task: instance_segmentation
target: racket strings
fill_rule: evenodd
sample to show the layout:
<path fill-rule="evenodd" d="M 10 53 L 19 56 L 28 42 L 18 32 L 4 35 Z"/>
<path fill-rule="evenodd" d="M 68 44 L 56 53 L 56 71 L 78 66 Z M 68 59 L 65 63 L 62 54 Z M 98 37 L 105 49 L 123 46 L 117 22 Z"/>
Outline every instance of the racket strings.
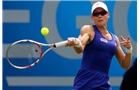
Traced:
<path fill-rule="evenodd" d="M 33 63 L 34 62 L 40 57 L 41 50 L 37 45 L 32 43 L 28 44 L 22 43 L 18 43 L 20 44 L 16 44 L 11 47 L 10 48 L 8 52 L 8 60 L 13 64 L 17 66 L 26 66 Z"/>

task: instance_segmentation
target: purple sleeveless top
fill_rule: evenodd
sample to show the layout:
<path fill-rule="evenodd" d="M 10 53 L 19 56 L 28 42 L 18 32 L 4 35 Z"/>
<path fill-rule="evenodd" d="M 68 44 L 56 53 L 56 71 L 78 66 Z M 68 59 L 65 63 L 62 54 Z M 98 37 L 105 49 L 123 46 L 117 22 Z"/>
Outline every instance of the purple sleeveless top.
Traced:
<path fill-rule="evenodd" d="M 110 66 L 111 61 L 113 56 L 114 56 L 116 51 L 117 43 L 115 35 L 114 35 L 110 33 L 112 37 L 112 40 L 108 40 L 103 36 L 95 25 L 93 25 L 93 26 L 95 33 L 94 39 L 88 44 L 86 46 L 83 52 L 82 63 L 81 62 L 81 67 L 76 77 L 75 77 L 73 90 L 110 90 L 110 87 L 108 74 Z"/>

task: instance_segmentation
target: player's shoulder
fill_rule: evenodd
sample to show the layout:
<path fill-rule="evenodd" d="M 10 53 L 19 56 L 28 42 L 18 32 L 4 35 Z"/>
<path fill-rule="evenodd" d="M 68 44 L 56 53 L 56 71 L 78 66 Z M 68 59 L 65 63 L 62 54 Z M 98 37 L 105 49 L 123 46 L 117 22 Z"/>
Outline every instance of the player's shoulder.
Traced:
<path fill-rule="evenodd" d="M 92 26 L 93 25 L 83 25 L 82 28 L 90 29 Z"/>
<path fill-rule="evenodd" d="M 113 34 L 115 37 L 118 42 L 119 40 L 119 39 L 117 35 Z"/>
<path fill-rule="evenodd" d="M 89 31 L 93 30 L 93 26 L 91 25 L 83 25 L 81 29 L 81 31 Z"/>

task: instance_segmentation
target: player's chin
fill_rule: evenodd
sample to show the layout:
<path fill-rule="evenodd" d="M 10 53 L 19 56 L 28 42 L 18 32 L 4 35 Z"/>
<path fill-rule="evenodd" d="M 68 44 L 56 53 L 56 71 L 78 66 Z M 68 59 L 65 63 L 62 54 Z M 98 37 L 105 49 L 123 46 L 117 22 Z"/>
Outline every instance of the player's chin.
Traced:
<path fill-rule="evenodd" d="M 106 24 L 104 23 L 99 23 L 95 25 L 97 26 L 101 27 L 99 26 L 104 26 Z"/>

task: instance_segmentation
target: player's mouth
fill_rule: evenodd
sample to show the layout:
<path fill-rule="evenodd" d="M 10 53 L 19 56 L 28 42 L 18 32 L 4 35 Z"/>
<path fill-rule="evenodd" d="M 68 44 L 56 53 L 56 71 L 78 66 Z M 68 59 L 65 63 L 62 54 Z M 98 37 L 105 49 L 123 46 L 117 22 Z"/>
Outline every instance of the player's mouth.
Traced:
<path fill-rule="evenodd" d="M 104 20 L 98 20 L 98 22 L 102 22 Z"/>

